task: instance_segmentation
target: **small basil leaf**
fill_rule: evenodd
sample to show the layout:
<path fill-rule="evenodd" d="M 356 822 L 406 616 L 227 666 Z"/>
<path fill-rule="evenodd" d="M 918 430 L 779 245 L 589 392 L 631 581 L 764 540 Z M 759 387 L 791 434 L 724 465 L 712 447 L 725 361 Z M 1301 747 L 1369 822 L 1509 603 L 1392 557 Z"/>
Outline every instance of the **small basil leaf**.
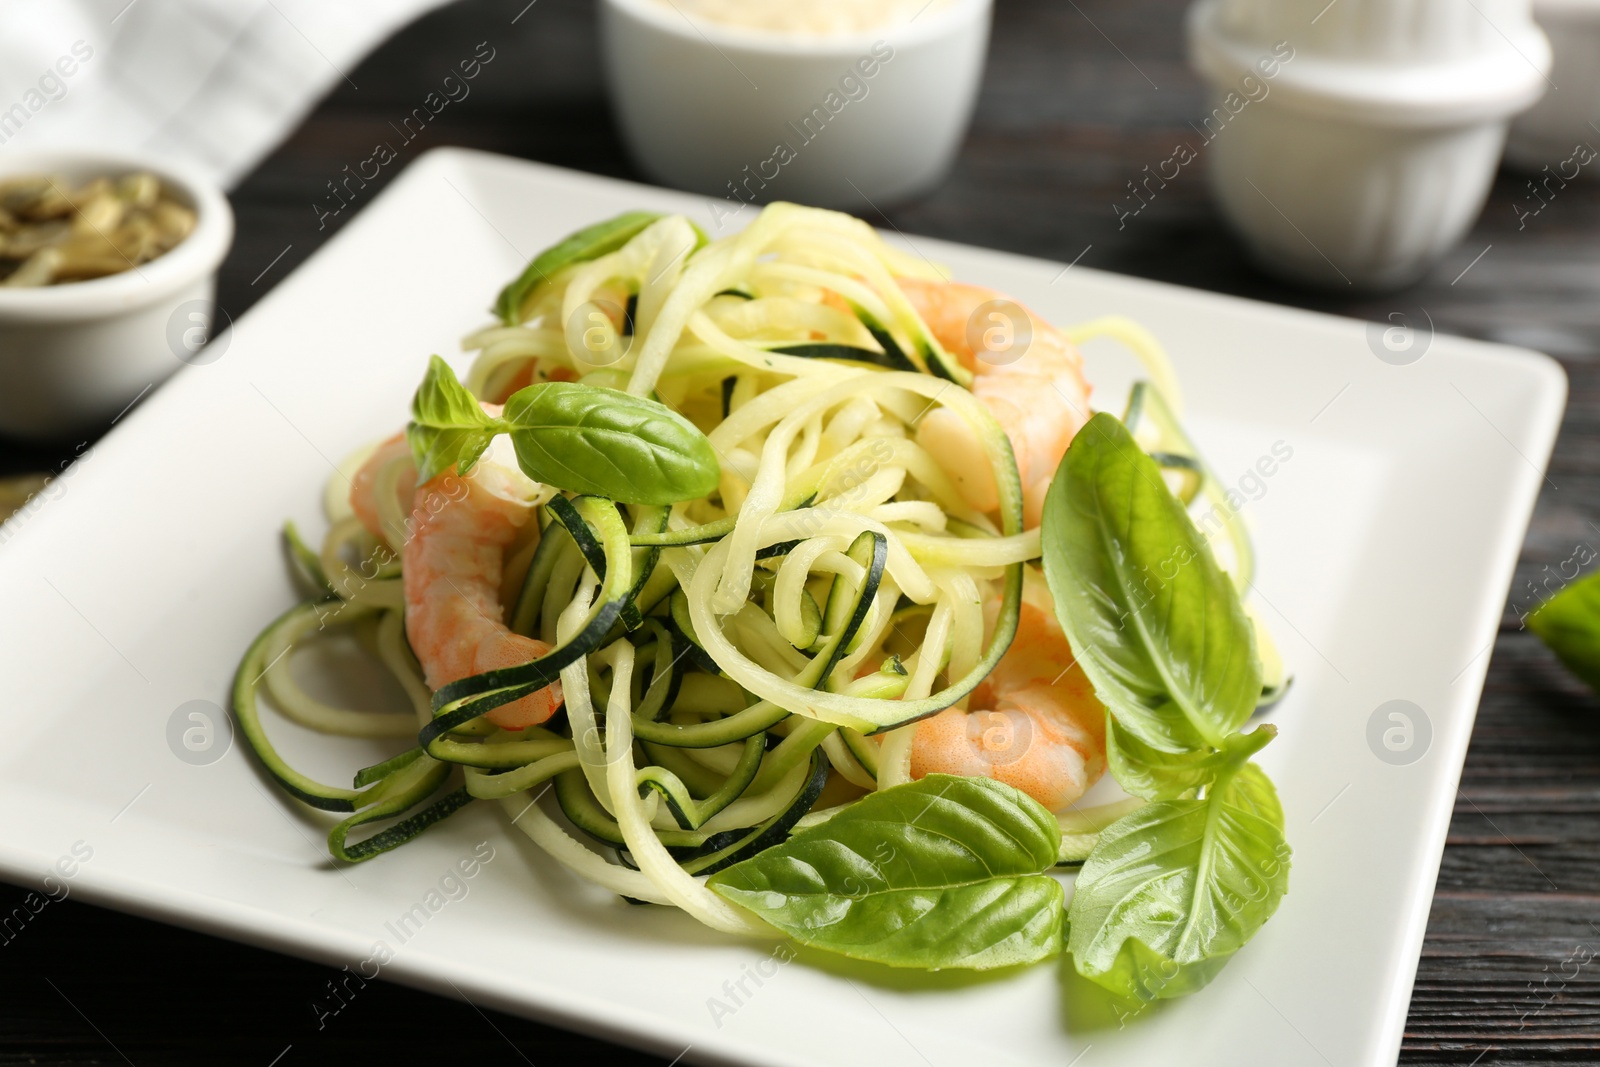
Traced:
<path fill-rule="evenodd" d="M 1247 763 L 1224 773 L 1205 799 L 1173 800 L 1146 805 L 1105 829 L 1078 877 L 1068 916 L 1073 964 L 1080 974 L 1119 995 L 1148 1001 L 1184 995 L 1205 986 L 1274 913 L 1287 888 L 1290 851 L 1284 839 L 1282 810 L 1271 783 L 1255 764 Z"/>
<path fill-rule="evenodd" d="M 1063 891 L 1059 882 L 1040 873 L 1055 864 L 1060 848 L 1060 825 L 1048 811 L 1020 791 L 989 779 L 931 775 L 918 781 L 871 794 L 823 824 L 712 876 L 710 887 L 805 945 L 895 967 L 989 969 L 1038 961 L 1060 952 Z"/>
<path fill-rule="evenodd" d="M 617 390 L 578 383 L 549 382 L 532 385 L 517 392 L 506 402 L 503 420 L 510 432 L 520 466 L 531 478 L 559 488 L 631 504 L 664 505 L 708 495 L 717 487 L 721 472 L 710 442 L 693 424 L 659 402 Z"/>
<path fill-rule="evenodd" d="M 1119 786 L 1132 795 L 1152 800 L 1170 800 L 1188 796 L 1212 781 L 1227 759 L 1225 751 L 1204 748 L 1178 753 L 1168 753 L 1146 745 L 1112 718 L 1109 723 L 1106 740 L 1108 767 Z"/>
<path fill-rule="evenodd" d="M 574 263 L 593 260 L 620 248 L 662 215 L 634 210 L 577 231 L 536 255 L 519 276 L 503 288 L 496 300 L 494 311 L 506 325 L 517 325 L 521 320 L 521 310 L 527 299 L 538 286 L 563 268 Z"/>
<path fill-rule="evenodd" d="M 411 423 L 407 425 L 406 436 L 418 468 L 419 483 L 424 483 L 453 466 L 462 474 L 467 473 L 499 430 L 496 421 L 484 411 L 476 398 L 460 383 L 447 363 L 434 354 L 424 379 L 414 396 Z"/>
<path fill-rule="evenodd" d="M 1060 621 L 1100 699 L 1129 733 L 1153 748 L 1173 752 L 1217 746 L 1249 718 L 1261 693 L 1261 666 L 1256 652 L 1254 631 L 1229 577 L 1221 570 L 1178 499 L 1120 421 L 1101 412 L 1076 434 L 1046 496 L 1042 526 L 1044 567 Z"/>
<path fill-rule="evenodd" d="M 424 484 L 439 474 L 454 467 L 459 474 L 464 475 L 470 471 L 495 436 L 494 431 L 429 427 L 412 423 L 407 426 L 406 436 L 418 469 L 418 484 Z"/>
<path fill-rule="evenodd" d="M 1526 624 L 1557 656 L 1566 667 L 1593 689 L 1600 691 L 1600 574 L 1586 577 L 1563 588 L 1526 618 Z"/>
<path fill-rule="evenodd" d="M 428 369 L 413 398 L 412 415 L 414 421 L 427 425 L 443 427 L 479 427 L 491 425 L 493 420 L 482 408 L 477 398 L 460 383 L 450 366 L 440 356 L 432 355 Z"/>

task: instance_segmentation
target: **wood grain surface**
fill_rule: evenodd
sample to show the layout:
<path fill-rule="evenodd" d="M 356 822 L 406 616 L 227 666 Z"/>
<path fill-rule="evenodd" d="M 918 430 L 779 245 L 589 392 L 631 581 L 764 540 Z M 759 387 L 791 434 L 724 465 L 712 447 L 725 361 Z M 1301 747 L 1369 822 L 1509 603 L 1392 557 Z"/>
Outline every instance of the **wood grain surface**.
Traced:
<path fill-rule="evenodd" d="M 1067 261 L 1211 290 L 1379 320 L 1398 307 L 1424 306 L 1438 330 L 1527 345 L 1559 357 L 1571 379 L 1571 402 L 1519 567 L 1516 588 L 1600 536 L 1600 181 L 1575 181 L 1530 218 L 1526 176 L 1503 171 L 1476 228 L 1422 285 L 1388 298 L 1287 288 L 1254 271 L 1207 198 L 1204 154 L 1124 226 L 1112 208 L 1144 166 L 1166 158 L 1203 110 L 1204 91 L 1184 61 L 1179 0 L 998 0 L 987 78 L 972 130 L 949 182 L 921 201 L 863 215 L 906 231 Z M 1560 668 L 1509 607 L 1491 665 L 1443 861 L 1400 1060 L 1408 1064 L 1600 1063 L 1600 962 L 1600 895 L 1600 703 Z M 68 901 L 51 905 L 0 947 L 0 1064 L 175 1063 L 273 1064 L 466 1061 L 485 1064 L 656 1063 L 665 1061 L 463 1003 L 374 982 L 320 1030 L 310 1006 L 333 973 L 325 968 Z M 603 93 L 592 3 L 574 0 L 467 0 L 422 19 L 375 51 L 232 195 L 240 233 L 222 272 L 221 303 L 236 318 L 361 209 L 361 201 L 319 230 L 314 204 L 345 165 L 357 162 L 481 40 L 497 50 L 465 101 L 451 106 L 363 195 L 367 198 L 424 147 L 461 144 L 609 175 L 637 178 L 613 127 Z M 72 453 L 75 442 L 52 448 L 0 443 L 0 472 L 42 469 Z M 21 891 L 0 886 L 0 914 L 17 905 Z"/>

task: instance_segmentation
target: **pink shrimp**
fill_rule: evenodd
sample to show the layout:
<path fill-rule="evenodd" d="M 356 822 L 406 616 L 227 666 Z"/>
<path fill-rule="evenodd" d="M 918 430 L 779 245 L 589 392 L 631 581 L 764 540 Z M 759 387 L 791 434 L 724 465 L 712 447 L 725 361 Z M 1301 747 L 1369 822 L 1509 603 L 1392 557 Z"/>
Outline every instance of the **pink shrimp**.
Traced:
<path fill-rule="evenodd" d="M 1089 386 L 1082 373 L 1082 356 L 1062 333 L 1030 311 L 990 290 L 960 283 L 899 279 L 899 285 L 938 341 L 975 374 L 971 391 L 997 419 L 1011 442 L 1023 488 L 1025 526 L 1039 525 L 1046 490 L 1073 436 L 1089 419 Z M 941 407 L 930 412 L 920 423 L 916 439 L 950 475 L 968 503 L 986 514 L 999 508 L 998 490 L 988 460 L 968 424 L 957 413 Z"/>
<path fill-rule="evenodd" d="M 1105 710 L 1077 661 L 1051 609 L 1048 589 L 1029 569 L 1017 634 L 1009 650 L 971 697 L 972 711 L 952 707 L 918 724 L 912 743 L 911 774 L 915 779 L 933 773 L 989 777 L 1020 789 L 1052 811 L 1062 811 L 1084 794 L 1105 772 Z M 998 612 L 998 599 L 990 604 L 990 626 Z"/>
<path fill-rule="evenodd" d="M 410 456 L 410 448 L 403 431 L 380 444 L 357 471 L 353 478 L 349 497 L 352 508 L 364 527 L 375 536 L 387 540 L 395 540 L 404 535 L 402 531 L 384 531 L 376 500 L 376 481 L 379 471 L 390 463 Z M 414 464 L 407 463 L 396 482 L 396 491 L 400 499 L 412 498 L 415 494 L 417 473 Z"/>
<path fill-rule="evenodd" d="M 430 688 L 437 689 L 453 681 L 491 670 L 521 665 L 549 653 L 550 645 L 509 631 L 499 595 L 505 551 L 533 514 L 532 499 L 537 487 L 516 467 L 496 460 L 490 450 L 463 479 L 450 470 L 415 488 L 413 513 L 400 549 L 406 608 L 406 634 Z M 525 697 L 491 710 L 486 717 L 501 728 L 520 729 L 546 721 L 563 702 L 560 684 L 556 682 Z M 403 436 L 382 444 L 352 481 L 351 505 L 369 531 L 381 536 L 373 492 L 376 471 L 406 445 Z"/>

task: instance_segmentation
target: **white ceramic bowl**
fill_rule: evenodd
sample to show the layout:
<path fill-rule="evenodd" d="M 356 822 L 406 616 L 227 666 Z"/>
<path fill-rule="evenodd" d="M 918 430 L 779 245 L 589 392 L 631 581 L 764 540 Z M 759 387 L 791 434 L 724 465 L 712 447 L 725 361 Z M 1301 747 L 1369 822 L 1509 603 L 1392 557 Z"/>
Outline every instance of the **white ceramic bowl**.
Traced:
<path fill-rule="evenodd" d="M 991 0 L 959 0 L 931 9 L 910 23 L 861 34 L 804 36 L 755 31 L 690 18 L 660 0 L 601 0 L 602 51 L 614 109 L 629 146 L 641 167 L 663 183 L 740 203 L 780 199 L 860 210 L 913 196 L 935 186 L 949 170 L 970 119 L 981 79 L 991 16 Z"/>
<path fill-rule="evenodd" d="M 1549 36 L 1555 60 L 1550 79 L 1557 87 L 1514 121 L 1506 149 L 1507 159 L 1534 172 L 1547 167 L 1562 177 L 1573 176 L 1573 162 L 1580 162 L 1586 154 L 1574 155 L 1578 147 L 1600 148 L 1600 52 L 1600 0 L 1535 0 L 1533 8 L 1536 20 Z M 1600 168 L 1583 163 L 1577 172 L 1593 176 Z"/>
<path fill-rule="evenodd" d="M 1253 0 L 1197 0 L 1188 13 L 1190 60 L 1212 86 L 1216 132 L 1206 145 L 1214 195 L 1223 213 L 1266 269 L 1305 283 L 1340 288 L 1392 289 L 1419 280 L 1465 233 L 1482 210 L 1513 116 L 1540 98 L 1550 63 L 1549 44 L 1527 14 L 1526 0 L 1496 2 L 1499 25 L 1483 28 L 1483 14 L 1451 0 L 1364 1 L 1327 9 L 1346 21 L 1285 38 L 1294 55 L 1265 78 L 1258 59 L 1273 53 L 1283 9 Z M 1430 56 L 1408 46 L 1418 26 L 1432 27 L 1435 48 Z M 1309 23 L 1319 5 L 1309 0 L 1280 0 Z M 1363 51 L 1345 47 L 1352 38 L 1362 41 Z"/>
<path fill-rule="evenodd" d="M 1219 0 L 1214 5 L 1218 28 L 1234 40 L 1290 41 L 1300 55 L 1349 60 L 1367 64 L 1410 66 L 1476 57 L 1504 46 L 1503 33 L 1517 34 L 1527 21 L 1529 0 L 1337 0 Z"/>
<path fill-rule="evenodd" d="M 29 174 L 58 174 L 75 183 L 101 176 L 146 171 L 159 176 L 176 197 L 197 212 L 195 230 L 175 248 L 136 269 L 92 280 L 37 288 L 0 288 L 0 434 L 35 439 L 57 439 L 104 426 L 144 390 L 168 377 L 187 362 L 205 362 L 206 354 L 196 355 L 196 342 L 223 324 L 214 323 L 215 272 L 233 240 L 233 212 L 221 191 L 195 169 L 172 161 L 129 154 L 43 152 L 0 155 L 0 177 Z"/>

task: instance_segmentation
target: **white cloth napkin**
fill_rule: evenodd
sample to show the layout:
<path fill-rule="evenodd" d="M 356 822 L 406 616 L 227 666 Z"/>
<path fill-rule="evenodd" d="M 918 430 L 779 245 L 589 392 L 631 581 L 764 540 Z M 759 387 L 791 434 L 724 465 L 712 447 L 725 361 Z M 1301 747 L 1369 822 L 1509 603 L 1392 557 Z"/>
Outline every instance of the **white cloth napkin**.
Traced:
<path fill-rule="evenodd" d="M 177 156 L 206 170 L 225 186 L 232 186 L 281 141 L 328 90 L 349 81 L 354 66 L 381 40 L 442 0 L 7 0 L 0 4 L 0 162 L 7 153 L 45 148 L 122 149 Z"/>

